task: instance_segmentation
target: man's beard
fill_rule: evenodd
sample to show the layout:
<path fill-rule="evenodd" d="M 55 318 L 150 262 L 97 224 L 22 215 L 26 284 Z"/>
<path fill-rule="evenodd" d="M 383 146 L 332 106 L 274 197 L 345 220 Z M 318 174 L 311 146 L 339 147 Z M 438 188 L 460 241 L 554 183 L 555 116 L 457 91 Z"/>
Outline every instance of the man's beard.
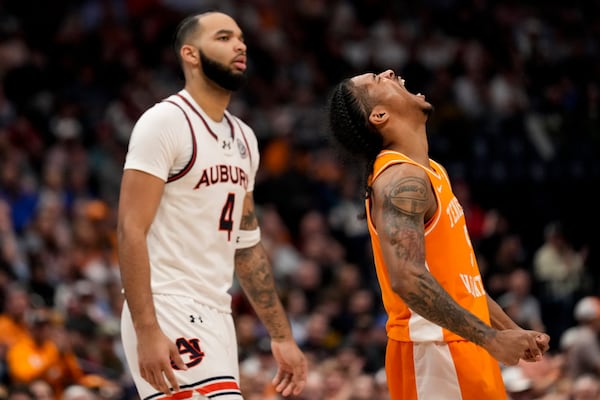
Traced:
<path fill-rule="evenodd" d="M 246 83 L 246 76 L 244 72 L 235 73 L 229 70 L 226 66 L 215 61 L 209 58 L 199 49 L 198 49 L 202 65 L 202 69 L 206 77 L 222 88 L 231 91 L 235 91 L 241 88 Z"/>

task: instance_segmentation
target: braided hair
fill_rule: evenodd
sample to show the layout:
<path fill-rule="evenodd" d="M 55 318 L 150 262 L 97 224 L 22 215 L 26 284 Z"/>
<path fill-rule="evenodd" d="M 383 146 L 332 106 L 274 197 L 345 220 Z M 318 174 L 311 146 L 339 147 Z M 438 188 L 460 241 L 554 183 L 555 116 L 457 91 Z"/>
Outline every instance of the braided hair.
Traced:
<path fill-rule="evenodd" d="M 358 87 L 349 79 L 345 79 L 335 86 L 329 98 L 329 128 L 338 145 L 353 158 L 362 161 L 365 167 L 364 176 L 364 182 L 366 197 L 371 193 L 368 184 L 368 178 L 371 173 L 375 159 L 383 147 L 383 139 L 381 135 L 369 121 L 369 115 L 374 107 L 365 89 Z"/>

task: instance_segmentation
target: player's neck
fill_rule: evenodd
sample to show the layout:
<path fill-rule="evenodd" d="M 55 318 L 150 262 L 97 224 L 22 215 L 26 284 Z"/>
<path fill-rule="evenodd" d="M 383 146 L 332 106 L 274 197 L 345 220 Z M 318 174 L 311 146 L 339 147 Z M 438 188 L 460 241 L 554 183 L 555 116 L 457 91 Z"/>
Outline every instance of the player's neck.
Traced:
<path fill-rule="evenodd" d="M 400 152 L 406 155 L 415 161 L 428 166 L 429 160 L 427 135 L 424 125 L 416 127 L 408 124 L 397 124 L 388 126 L 383 133 L 385 148 L 391 150 Z"/>
<path fill-rule="evenodd" d="M 411 143 L 407 145 L 405 144 L 397 145 L 393 144 L 389 146 L 386 146 L 386 149 L 399 152 L 405 155 L 416 162 L 422 165 L 429 167 L 429 157 L 427 149 L 427 144 L 419 143 Z"/>
<path fill-rule="evenodd" d="M 191 96 L 201 109 L 214 121 L 219 122 L 223 119 L 225 109 L 228 107 L 232 93 L 212 84 L 203 81 L 202 83 L 193 85 L 191 84 L 186 84 L 185 89 Z"/>

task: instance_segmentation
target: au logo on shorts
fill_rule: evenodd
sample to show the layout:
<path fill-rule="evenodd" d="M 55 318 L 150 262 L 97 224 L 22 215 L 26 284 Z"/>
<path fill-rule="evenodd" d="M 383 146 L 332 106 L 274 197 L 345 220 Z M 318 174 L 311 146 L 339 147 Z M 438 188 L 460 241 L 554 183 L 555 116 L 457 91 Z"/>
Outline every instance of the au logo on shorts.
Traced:
<path fill-rule="evenodd" d="M 200 346 L 200 339 L 196 338 L 189 339 L 185 338 L 180 338 L 176 340 L 176 345 L 178 350 L 184 361 L 185 365 L 189 368 L 193 367 L 199 364 L 203 359 L 205 355 Z M 179 369 L 172 361 L 171 366 L 175 369 Z"/>

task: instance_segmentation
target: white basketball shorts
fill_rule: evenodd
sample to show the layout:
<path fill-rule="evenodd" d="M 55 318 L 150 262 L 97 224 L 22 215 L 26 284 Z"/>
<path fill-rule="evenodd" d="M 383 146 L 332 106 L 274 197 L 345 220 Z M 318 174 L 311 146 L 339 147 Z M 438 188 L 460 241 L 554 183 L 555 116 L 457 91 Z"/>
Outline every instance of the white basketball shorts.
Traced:
<path fill-rule="evenodd" d="M 234 323 L 231 314 L 220 312 L 196 302 L 191 298 L 167 295 L 153 295 L 158 322 L 165 335 L 174 341 L 188 370 L 174 370 L 181 391 L 173 395 L 171 399 L 199 399 L 242 400 L 239 384 L 239 367 Z M 141 400 L 165 400 L 170 398 L 155 389 L 140 376 L 137 352 L 137 340 L 126 301 L 122 312 L 121 325 L 121 333 L 126 359 Z"/>

